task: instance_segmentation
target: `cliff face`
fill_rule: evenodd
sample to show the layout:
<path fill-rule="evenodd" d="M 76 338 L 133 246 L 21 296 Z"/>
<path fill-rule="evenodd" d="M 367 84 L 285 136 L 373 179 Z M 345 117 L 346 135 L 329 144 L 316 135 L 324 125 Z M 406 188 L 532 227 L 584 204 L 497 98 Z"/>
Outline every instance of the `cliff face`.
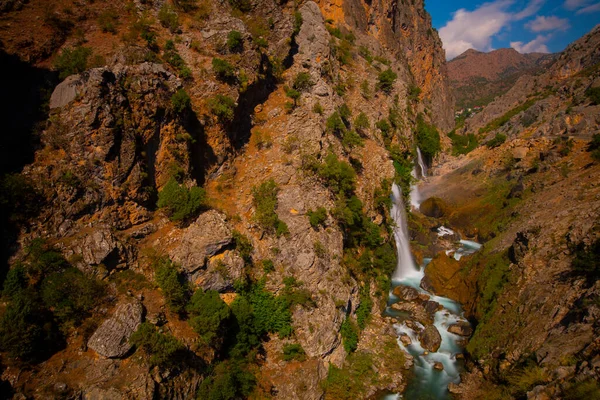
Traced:
<path fill-rule="evenodd" d="M 447 131 L 453 122 L 441 43 L 420 0 L 411 5 L 385 1 L 368 3 L 355 1 L 290 4 L 266 0 L 254 2 L 133 2 L 125 6 L 96 0 L 87 10 L 43 7 L 35 1 L 1 14 L 7 50 L 44 67 L 55 64 L 66 78 L 52 91 L 47 118 L 39 127 L 40 148 L 20 175 L 36 193 L 39 208 L 25 220 L 11 220 L 20 231 L 10 264 L 26 265 L 27 289 L 41 290 L 52 284 L 45 275 L 32 272 L 39 263 L 36 239 L 45 239 L 44 252 L 63 257 L 58 272 L 80 270 L 85 278 L 100 282 L 105 294 L 84 307 L 90 318 L 108 321 L 99 327 L 86 319 L 60 326 L 63 346 L 46 355 L 47 361 L 20 375 L 20 361 L 6 354 L 3 376 L 15 392 L 38 399 L 66 394 L 110 398 L 192 398 L 198 389 L 212 391 L 231 365 L 255 375 L 254 395 L 289 399 L 335 397 L 335 386 L 323 385 L 330 363 L 345 372 L 364 359 L 379 369 L 355 387 L 357 397 L 366 397 L 381 389 L 399 390 L 404 384 L 402 355 L 396 347 L 378 348 L 378 336 L 388 341 L 391 323 L 379 315 L 395 262 L 393 241 L 386 226 L 386 203 L 392 179 L 399 174 L 392 164 L 409 160 L 417 115 Z M 145 357 L 152 345 L 137 341 L 137 353 L 129 345 L 115 357 L 97 349 L 122 347 L 140 321 L 117 315 L 133 303 L 144 308 L 142 320 L 180 341 L 178 364 Z M 174 306 L 180 285 L 179 299 L 198 289 L 217 291 L 231 316 L 217 326 L 220 337 L 208 339 L 203 327 L 192 322 L 202 310 Z M 251 303 L 250 320 L 260 318 L 259 308 L 273 299 L 283 302 L 292 319 L 280 326 L 262 325 L 242 319 L 239 307 Z M 60 41 L 48 47 L 32 32 L 31 47 L 20 44 L 20 24 L 37 15 L 44 17 L 44 29 L 62 31 Z M 57 306 L 44 297 L 40 306 L 48 315 L 57 315 Z M 164 272 L 174 267 L 175 281 L 166 286 Z M 242 342 L 254 350 L 233 358 Z M 242 333 L 259 338 L 262 344 L 241 340 Z M 323 219 L 314 223 L 312 212 L 325 209 Z M 302 351 L 288 359 L 289 346 L 299 346 Z M 263 331 L 243 332 L 246 323 Z M 124 377 L 135 377 L 135 384 L 123 385 Z M 120 323 L 128 326 L 127 335 L 118 329 Z M 61 54 L 53 50 L 65 42 Z M 3 350 L 14 349 L 3 340 Z"/>

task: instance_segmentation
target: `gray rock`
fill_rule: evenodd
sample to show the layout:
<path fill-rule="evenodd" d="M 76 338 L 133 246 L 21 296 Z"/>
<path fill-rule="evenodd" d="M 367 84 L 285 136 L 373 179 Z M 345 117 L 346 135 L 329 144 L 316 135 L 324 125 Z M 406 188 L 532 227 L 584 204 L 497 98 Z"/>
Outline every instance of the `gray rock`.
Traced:
<path fill-rule="evenodd" d="M 143 307 L 141 303 L 137 302 L 121 304 L 117 307 L 112 317 L 104 321 L 91 337 L 88 342 L 88 347 L 92 349 L 102 356 L 110 358 L 119 358 L 123 357 L 131 350 L 132 346 L 129 342 L 130 336 L 135 332 L 142 321 L 143 315 Z"/>
<path fill-rule="evenodd" d="M 234 281 L 241 278 L 244 272 L 244 261 L 236 252 L 230 251 L 225 251 L 224 253 L 214 257 L 209 260 L 207 270 L 200 271 L 192 277 L 192 281 L 197 284 L 205 290 L 215 290 L 219 292 L 225 292 L 233 289 L 233 285 Z"/>
<path fill-rule="evenodd" d="M 317 67 L 319 63 L 329 58 L 330 51 L 329 46 L 330 36 L 325 27 L 324 20 L 318 5 L 314 1 L 309 1 L 300 8 L 303 20 L 302 26 L 296 38 L 299 48 L 299 52 L 295 57 L 295 61 L 313 67 Z"/>
<path fill-rule="evenodd" d="M 232 242 L 232 233 L 230 228 L 227 223 L 224 215 L 215 210 L 210 210 L 200 215 L 196 221 L 184 230 L 175 232 L 173 236 L 174 243 L 169 246 L 168 253 L 171 259 L 181 265 L 185 271 L 191 274 L 197 271 L 205 265 L 207 258 L 216 254 Z"/>
<path fill-rule="evenodd" d="M 434 369 L 439 371 L 443 371 L 444 369 L 444 367 L 442 363 L 440 362 L 435 362 L 434 365 Z"/>
<path fill-rule="evenodd" d="M 49 104 L 50 109 L 60 108 L 66 105 L 75 99 L 79 93 L 79 88 L 82 84 L 80 75 L 73 75 L 68 77 L 56 87 L 51 96 Z"/>
<path fill-rule="evenodd" d="M 460 321 L 460 322 L 450 325 L 448 329 L 449 332 L 457 335 L 466 337 L 470 336 L 473 332 L 472 328 L 469 323 L 464 321 Z"/>
<path fill-rule="evenodd" d="M 419 334 L 419 339 L 423 348 L 431 352 L 436 352 L 439 348 L 441 344 L 441 337 L 439 332 L 434 325 L 429 325 Z"/>
<path fill-rule="evenodd" d="M 424 306 L 426 311 L 430 314 L 433 314 L 441 309 L 441 307 L 439 303 L 434 301 L 429 300 L 429 301 L 424 302 Z"/>

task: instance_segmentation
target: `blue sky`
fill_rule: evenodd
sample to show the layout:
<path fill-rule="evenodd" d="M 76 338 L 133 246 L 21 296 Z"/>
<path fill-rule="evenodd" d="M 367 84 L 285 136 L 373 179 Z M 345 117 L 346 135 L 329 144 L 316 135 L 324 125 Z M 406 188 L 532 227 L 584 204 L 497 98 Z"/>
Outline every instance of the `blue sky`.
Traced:
<path fill-rule="evenodd" d="M 432 17 L 434 27 L 438 29 L 446 50 L 447 59 L 452 59 L 470 48 L 482 51 L 488 51 L 505 47 L 512 47 L 523 53 L 534 52 L 560 52 L 570 43 L 584 35 L 600 22 L 600 0 L 429 0 L 425 0 L 426 8 Z"/>

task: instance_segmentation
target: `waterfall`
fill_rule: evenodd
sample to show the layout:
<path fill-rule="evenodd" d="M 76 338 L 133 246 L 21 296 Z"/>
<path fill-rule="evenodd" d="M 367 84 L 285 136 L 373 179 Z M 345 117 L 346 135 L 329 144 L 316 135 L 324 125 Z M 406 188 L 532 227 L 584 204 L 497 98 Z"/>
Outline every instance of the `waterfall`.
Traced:
<path fill-rule="evenodd" d="M 399 280 L 419 273 L 414 262 L 410 251 L 406 212 L 402 196 L 402 192 L 399 186 L 394 183 L 392 187 L 392 203 L 391 216 L 395 223 L 393 230 L 395 238 L 398 255 L 397 265 L 391 280 Z"/>
<path fill-rule="evenodd" d="M 425 164 L 423 159 L 422 154 L 419 147 L 417 147 L 417 158 L 418 164 L 420 168 L 422 177 L 425 178 L 427 177 L 427 168 Z"/>

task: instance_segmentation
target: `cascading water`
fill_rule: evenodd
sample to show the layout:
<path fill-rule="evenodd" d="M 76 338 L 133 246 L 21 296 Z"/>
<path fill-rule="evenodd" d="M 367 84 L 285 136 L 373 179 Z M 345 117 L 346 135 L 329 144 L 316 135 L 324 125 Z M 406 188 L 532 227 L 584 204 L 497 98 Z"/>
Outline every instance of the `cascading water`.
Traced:
<path fill-rule="evenodd" d="M 423 159 L 422 154 L 419 147 L 417 147 L 417 158 L 418 164 L 420 168 L 422 177 L 425 178 L 427 177 L 427 168 L 425 164 Z"/>
<path fill-rule="evenodd" d="M 392 187 L 392 199 L 393 203 L 391 211 L 391 215 L 395 223 L 393 230 L 395 238 L 398 256 L 397 259 L 397 265 L 391 280 L 399 280 L 405 277 L 420 274 L 413 260 L 411 255 L 404 203 L 402 197 L 402 192 L 399 186 L 394 183 Z"/>
<path fill-rule="evenodd" d="M 393 287 L 401 285 L 409 286 L 424 294 L 430 296 L 430 300 L 437 302 L 444 308 L 434 314 L 434 325 L 439 332 L 442 339 L 441 345 L 437 352 L 429 353 L 421 346 L 418 333 L 414 328 L 416 324 L 411 324 L 412 328 L 405 322 L 400 321 L 395 326 L 398 335 L 407 335 L 411 340 L 411 345 L 404 345 L 399 339 L 397 344 L 414 357 L 414 367 L 415 377 L 409 382 L 404 397 L 411 400 L 426 399 L 446 399 L 450 396 L 447 387 L 450 382 L 458 383 L 460 379 L 460 372 L 461 366 L 456 357 L 461 351 L 458 341 L 462 338 L 448 331 L 449 326 L 458 322 L 465 322 L 460 305 L 452 300 L 429 293 L 420 287 L 420 283 L 424 275 L 425 268 L 430 259 L 426 259 L 423 266 L 418 268 L 415 264 L 410 251 L 408 231 L 404 206 L 401 189 L 394 183 L 391 196 L 393 203 L 391 215 L 395 223 L 394 232 L 397 248 L 398 262 L 392 278 Z M 460 247 L 454 251 L 462 255 L 471 254 L 477 250 L 479 245 L 475 242 L 459 241 Z M 439 235 L 455 234 L 450 229 L 441 227 Z M 388 306 L 394 303 L 399 300 L 391 293 Z M 444 366 L 441 371 L 434 368 L 435 363 L 440 363 Z M 395 316 L 394 311 L 388 307 L 387 311 L 388 315 Z"/>

